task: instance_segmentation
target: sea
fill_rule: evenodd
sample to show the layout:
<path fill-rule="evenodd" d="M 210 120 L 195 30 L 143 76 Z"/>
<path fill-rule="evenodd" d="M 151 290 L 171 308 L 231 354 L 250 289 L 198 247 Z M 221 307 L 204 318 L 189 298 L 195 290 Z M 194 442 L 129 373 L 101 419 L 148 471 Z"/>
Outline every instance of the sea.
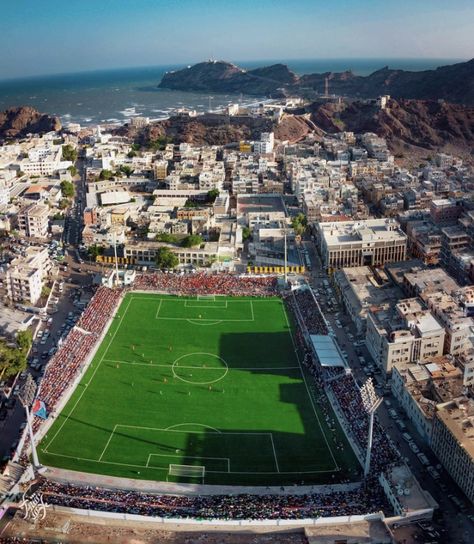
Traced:
<path fill-rule="evenodd" d="M 40 76 L 18 79 L 0 80 L 0 112 L 12 106 L 31 105 L 41 112 L 59 116 L 64 126 L 70 122 L 79 123 L 83 126 L 109 123 L 123 124 L 135 116 L 145 116 L 151 119 L 165 119 L 178 108 L 189 108 L 201 112 L 218 109 L 232 102 L 242 102 L 246 104 L 258 101 L 259 97 L 252 97 L 228 94 L 214 94 L 165 90 L 156 88 L 166 71 L 184 68 L 185 65 L 142 67 Z M 279 62 L 285 63 L 298 74 L 351 70 L 358 75 L 367 75 L 385 66 L 391 68 L 417 71 L 433 69 L 439 66 L 461 62 L 461 59 L 373 59 L 332 59 L 255 61 L 249 62 L 235 62 L 240 66 L 250 69 Z"/>

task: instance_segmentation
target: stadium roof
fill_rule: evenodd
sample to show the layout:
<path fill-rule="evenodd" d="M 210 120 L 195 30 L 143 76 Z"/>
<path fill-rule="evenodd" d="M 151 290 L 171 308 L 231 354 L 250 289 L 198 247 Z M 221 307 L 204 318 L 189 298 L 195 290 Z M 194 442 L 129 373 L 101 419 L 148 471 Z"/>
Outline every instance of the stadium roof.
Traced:
<path fill-rule="evenodd" d="M 327 335 L 310 335 L 313 347 L 322 367 L 346 367 L 347 365 L 337 345 L 332 337 Z"/>

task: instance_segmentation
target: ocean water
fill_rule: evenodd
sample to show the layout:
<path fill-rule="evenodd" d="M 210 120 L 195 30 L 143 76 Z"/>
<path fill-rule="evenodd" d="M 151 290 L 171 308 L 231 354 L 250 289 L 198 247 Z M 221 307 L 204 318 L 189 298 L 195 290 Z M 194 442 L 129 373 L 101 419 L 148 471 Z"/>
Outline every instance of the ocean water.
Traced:
<path fill-rule="evenodd" d="M 124 123 L 132 117 L 141 115 L 156 119 L 166 118 L 175 108 L 185 107 L 195 109 L 200 112 L 220 107 L 240 99 L 240 95 L 222 94 L 210 94 L 190 92 L 172 91 L 156 88 L 166 71 L 180 68 L 184 65 L 133 68 L 55 75 L 0 81 L 0 111 L 13 106 L 30 105 L 43 112 L 59 116 L 63 124 L 70 122 L 77 122 L 83 125 L 102 123 Z M 260 61 L 236 63 L 248 69 L 280 62 L 285 63 L 298 74 L 319 72 L 352 70 L 356 74 L 367 75 L 384 66 L 409 70 L 425 70 L 459 61 L 453 59 L 315 59 L 313 60 L 288 60 Z M 243 97 L 245 103 L 256 101 L 255 97 Z"/>

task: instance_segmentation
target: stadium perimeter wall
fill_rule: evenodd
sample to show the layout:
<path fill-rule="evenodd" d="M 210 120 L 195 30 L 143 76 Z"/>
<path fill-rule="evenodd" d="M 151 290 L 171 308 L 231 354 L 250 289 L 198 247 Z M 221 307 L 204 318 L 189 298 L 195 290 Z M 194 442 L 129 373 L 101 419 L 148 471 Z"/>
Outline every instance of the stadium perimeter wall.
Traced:
<path fill-rule="evenodd" d="M 169 526 L 186 526 L 182 529 L 192 528 L 196 529 L 211 525 L 213 528 L 220 527 L 225 531 L 254 530 L 261 530 L 266 528 L 270 531 L 280 528 L 281 530 L 296 529 L 330 524 L 339 525 L 374 520 L 385 520 L 383 512 L 349 516 L 325 517 L 288 520 L 274 520 L 270 519 L 254 520 L 197 519 L 193 518 L 165 518 L 122 513 L 106 512 L 50 505 L 48 509 L 51 511 L 71 515 L 76 515 L 91 518 L 104 518 L 134 522 L 155 523 L 165 529 Z M 392 521 L 398 521 L 398 518 L 391 518 Z"/>

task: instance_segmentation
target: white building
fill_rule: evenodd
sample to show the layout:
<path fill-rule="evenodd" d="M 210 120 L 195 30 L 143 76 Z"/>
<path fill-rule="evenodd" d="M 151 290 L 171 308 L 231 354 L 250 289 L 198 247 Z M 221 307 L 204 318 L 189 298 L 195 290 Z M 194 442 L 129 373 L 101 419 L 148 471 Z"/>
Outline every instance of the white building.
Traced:
<path fill-rule="evenodd" d="M 49 215 L 49 207 L 43 204 L 32 204 L 18 213 L 18 229 L 25 236 L 33 238 L 46 238 L 48 233 Z"/>
<path fill-rule="evenodd" d="M 371 219 L 363 221 L 351 221 L 330 223 L 319 223 L 315 225 L 318 232 L 320 254 L 322 258 L 323 265 L 327 270 L 345 267 L 362 266 L 380 266 L 388 262 L 404 260 L 406 256 L 407 238 L 394 219 Z"/>
<path fill-rule="evenodd" d="M 50 270 L 50 263 L 47 249 L 35 247 L 27 247 L 25 256 L 14 259 L 7 271 L 6 276 L 6 284 L 8 297 L 15 302 L 25 302 L 35 304 L 40 299 L 44 278 Z"/>
<path fill-rule="evenodd" d="M 8 186 L 4 183 L 0 182 L 0 207 L 3 206 L 7 206 L 9 202 L 10 196 L 10 191 Z"/>
<path fill-rule="evenodd" d="M 72 161 L 62 161 L 62 146 L 54 146 L 52 147 L 40 147 L 34 148 L 29 151 L 28 157 L 17 162 L 16 166 L 24 173 L 31 176 L 48 176 L 65 169 L 72 165 Z"/>
<path fill-rule="evenodd" d="M 409 363 L 419 361 L 424 361 L 443 355 L 445 332 L 444 328 L 429 311 L 423 307 L 418 299 L 406 299 L 401 301 L 394 307 L 387 304 L 371 309 L 367 315 L 366 345 L 373 359 L 384 373 L 390 373 L 394 364 L 399 363 Z"/>

